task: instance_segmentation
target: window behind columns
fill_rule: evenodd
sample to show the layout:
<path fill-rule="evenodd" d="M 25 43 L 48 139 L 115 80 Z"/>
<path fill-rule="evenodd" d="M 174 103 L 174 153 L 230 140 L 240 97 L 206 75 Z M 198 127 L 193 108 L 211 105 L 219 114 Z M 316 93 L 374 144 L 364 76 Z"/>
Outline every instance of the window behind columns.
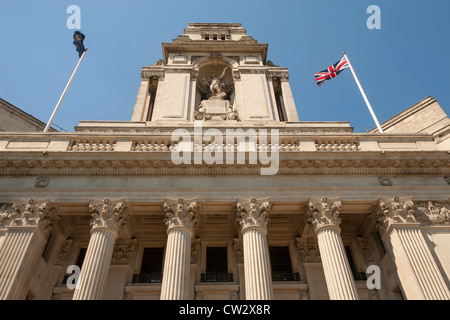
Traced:
<path fill-rule="evenodd" d="M 201 282 L 229 282 L 233 281 L 233 275 L 228 273 L 228 268 L 227 247 L 208 247 L 206 251 L 206 273 L 201 274 Z"/>
<path fill-rule="evenodd" d="M 162 273 L 164 254 L 164 248 L 145 248 L 144 250 L 140 274 L 133 277 L 133 283 L 161 283 L 162 279 Z"/>
<path fill-rule="evenodd" d="M 155 101 L 158 84 L 158 79 L 157 77 L 153 77 L 148 81 L 150 81 L 149 86 L 149 94 L 148 92 L 149 98 L 149 107 L 147 117 L 147 121 L 151 121 L 152 119 L 153 112 Z"/>
<path fill-rule="evenodd" d="M 288 247 L 269 247 L 270 261 L 271 262 L 272 278 L 273 281 L 300 281 L 299 273 L 293 273 L 289 249 Z"/>
<path fill-rule="evenodd" d="M 274 77 L 272 81 L 276 103 L 279 119 L 281 121 L 287 121 L 287 117 L 285 111 L 281 87 L 281 83 L 280 78 L 276 77 Z"/>
<path fill-rule="evenodd" d="M 351 269 L 352 275 L 353 273 L 354 280 L 367 280 L 365 273 L 366 272 L 358 272 L 356 264 L 352 254 L 350 246 L 345 246 L 345 250 L 348 260 Z"/>

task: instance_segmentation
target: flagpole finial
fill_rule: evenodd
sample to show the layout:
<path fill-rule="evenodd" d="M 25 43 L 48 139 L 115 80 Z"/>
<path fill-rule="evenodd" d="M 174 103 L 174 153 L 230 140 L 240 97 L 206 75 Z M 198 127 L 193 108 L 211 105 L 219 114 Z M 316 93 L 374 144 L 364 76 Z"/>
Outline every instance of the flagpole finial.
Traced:
<path fill-rule="evenodd" d="M 344 56 L 346 53 L 344 50 L 343 52 Z"/>

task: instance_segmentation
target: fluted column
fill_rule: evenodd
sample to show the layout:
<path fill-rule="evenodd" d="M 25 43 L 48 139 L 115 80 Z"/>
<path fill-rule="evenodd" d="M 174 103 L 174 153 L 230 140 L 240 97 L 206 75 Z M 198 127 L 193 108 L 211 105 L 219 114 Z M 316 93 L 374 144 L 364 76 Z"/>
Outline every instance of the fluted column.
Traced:
<path fill-rule="evenodd" d="M 195 228 L 198 222 L 198 214 L 197 199 L 180 199 L 176 200 L 170 199 L 164 199 L 164 208 L 166 216 L 167 234 L 168 233 L 161 291 L 161 300 L 184 300 L 188 299 L 189 278 L 190 274 L 191 246 L 191 241 L 195 233 Z"/>
<path fill-rule="evenodd" d="M 241 229 L 243 240 L 244 265 L 245 281 L 245 295 L 247 300 L 269 300 L 273 299 L 273 292 L 271 270 L 268 246 L 266 237 L 267 233 L 268 216 L 270 209 L 269 198 L 259 199 L 252 198 L 250 199 L 243 199 L 237 198 L 237 219 Z"/>
<path fill-rule="evenodd" d="M 444 222 L 450 210 L 444 207 L 440 208 L 436 207 L 434 203 L 429 202 L 418 211 L 411 197 L 401 198 L 397 197 L 391 198 L 380 198 L 376 215 L 378 229 L 386 243 L 388 251 L 397 267 L 398 275 L 404 293 L 407 299 L 416 300 L 450 300 L 450 292 L 425 240 L 420 228 L 421 223 L 440 223 Z"/>
<path fill-rule="evenodd" d="M 322 198 L 321 200 L 309 200 L 309 210 L 307 214 L 307 222 L 311 223 L 317 238 L 329 295 L 331 300 L 358 300 L 359 296 L 355 284 L 340 233 L 340 220 L 339 216 L 341 209 L 341 202 L 339 198 L 330 199 Z"/>
<path fill-rule="evenodd" d="M 86 254 L 81 270 L 76 289 L 74 293 L 73 300 L 101 300 L 103 297 L 114 248 L 115 241 L 121 228 L 125 225 L 124 213 L 124 200 L 112 201 L 108 199 L 102 200 L 91 200 L 89 209 L 92 214 L 91 227 L 91 235 Z"/>
<path fill-rule="evenodd" d="M 50 204 L 48 200 L 38 201 L 31 199 L 27 201 L 15 201 L 10 212 L 5 208 L 0 217 L 0 222 L 6 230 L 0 252 L 0 300 L 20 300 L 25 299 L 27 294 L 30 276 L 33 268 L 37 260 L 42 253 L 46 243 L 48 234 L 51 230 L 53 219 L 50 214 Z"/>

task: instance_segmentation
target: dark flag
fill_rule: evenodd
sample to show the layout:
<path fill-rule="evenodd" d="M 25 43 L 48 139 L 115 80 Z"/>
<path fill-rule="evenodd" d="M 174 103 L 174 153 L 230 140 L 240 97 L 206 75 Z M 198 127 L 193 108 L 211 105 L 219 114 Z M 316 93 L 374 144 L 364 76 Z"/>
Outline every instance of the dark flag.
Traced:
<path fill-rule="evenodd" d="M 76 46 L 76 50 L 79 54 L 80 59 L 82 55 L 86 50 L 83 43 L 85 36 L 84 34 L 76 30 L 73 36 L 74 40 L 73 44 Z"/>

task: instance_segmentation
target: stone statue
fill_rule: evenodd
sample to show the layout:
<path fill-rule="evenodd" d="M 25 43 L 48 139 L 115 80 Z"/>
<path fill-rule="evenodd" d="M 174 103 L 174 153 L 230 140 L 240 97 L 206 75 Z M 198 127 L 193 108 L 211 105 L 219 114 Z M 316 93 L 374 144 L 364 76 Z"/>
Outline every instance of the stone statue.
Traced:
<path fill-rule="evenodd" d="M 223 79 L 228 68 L 229 67 L 225 67 L 221 75 L 218 77 L 214 74 L 211 75 L 211 79 L 209 83 L 204 79 L 198 84 L 201 84 L 203 88 L 202 87 L 203 91 L 206 91 L 206 88 L 209 88 L 209 92 L 211 96 L 208 100 L 215 99 L 225 99 L 225 98 L 227 94 L 227 86 L 224 82 Z"/>

